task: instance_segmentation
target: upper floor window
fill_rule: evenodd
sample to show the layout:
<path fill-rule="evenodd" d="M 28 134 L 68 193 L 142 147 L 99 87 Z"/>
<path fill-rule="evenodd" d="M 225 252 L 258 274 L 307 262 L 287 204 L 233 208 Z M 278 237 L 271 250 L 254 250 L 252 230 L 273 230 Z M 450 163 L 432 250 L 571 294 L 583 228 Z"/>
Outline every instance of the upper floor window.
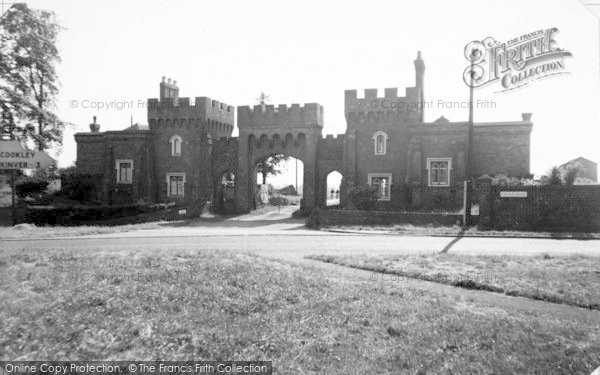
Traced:
<path fill-rule="evenodd" d="M 373 192 L 376 196 L 378 200 L 391 200 L 390 190 L 391 192 L 392 177 L 391 173 L 382 173 L 380 174 L 368 174 L 368 184 L 370 185 Z"/>
<path fill-rule="evenodd" d="M 119 184 L 132 184 L 133 168 L 133 160 L 129 159 L 121 159 L 116 161 L 116 182 Z"/>
<path fill-rule="evenodd" d="M 429 186 L 450 186 L 450 174 L 452 167 L 451 158 L 428 158 L 427 161 L 428 176 L 428 180 Z"/>
<path fill-rule="evenodd" d="M 375 155 L 385 155 L 386 153 L 387 143 L 387 139 L 388 137 L 386 133 L 382 131 L 379 131 L 374 134 L 373 138 L 374 142 L 374 151 Z"/>
<path fill-rule="evenodd" d="M 171 155 L 174 156 L 179 156 L 181 155 L 181 151 L 182 139 L 180 136 L 176 135 L 175 135 L 170 138 L 171 147 Z"/>

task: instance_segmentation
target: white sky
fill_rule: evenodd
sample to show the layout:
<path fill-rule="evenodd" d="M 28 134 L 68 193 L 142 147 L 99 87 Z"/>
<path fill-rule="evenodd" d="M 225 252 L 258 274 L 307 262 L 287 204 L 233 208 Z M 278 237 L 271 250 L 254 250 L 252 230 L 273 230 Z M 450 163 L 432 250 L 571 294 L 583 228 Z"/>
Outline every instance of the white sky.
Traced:
<path fill-rule="evenodd" d="M 134 122 L 147 123 L 144 103 L 148 97 L 158 97 L 158 83 L 163 75 L 179 80 L 180 96 L 207 96 L 235 106 L 253 104 L 262 89 L 271 96 L 272 104 L 318 102 L 325 107 L 325 133 L 343 133 L 345 129 L 343 106 L 345 89 L 399 87 L 402 94 L 405 87 L 414 85 L 414 61 L 418 49 L 422 51 L 426 66 L 425 79 L 425 100 L 468 101 L 468 91 L 461 78 L 466 64 L 462 51 L 466 43 L 490 36 L 503 41 L 540 29 L 559 27 L 557 40 L 560 47 L 571 51 L 574 57 L 565 61 L 570 74 L 541 80 L 515 92 L 496 94 L 498 85 L 476 90 L 476 99 L 495 100 L 496 109 L 475 111 L 475 121 L 520 120 L 522 112 L 533 112 L 532 171 L 538 174 L 579 155 L 600 162 L 598 105 L 600 101 L 598 21 L 576 0 L 481 1 L 357 1 L 331 2 L 304 0 L 300 2 L 260 1 L 99 1 L 31 0 L 29 6 L 55 10 L 66 29 L 60 39 L 62 62 L 58 71 L 62 83 L 58 114 L 76 126 L 65 134 L 64 149 L 59 159 L 61 166 L 71 165 L 75 158 L 74 131 L 87 131 L 93 115 L 97 115 L 103 130 L 118 130 L 127 127 L 133 114 Z M 432 121 L 443 115 L 452 121 L 467 120 L 467 109 L 434 108 L 426 110 L 426 121 Z M 81 107 L 84 100 L 92 102 L 133 102 L 133 108 L 100 110 Z M 69 107 L 74 100 L 80 108 Z"/>

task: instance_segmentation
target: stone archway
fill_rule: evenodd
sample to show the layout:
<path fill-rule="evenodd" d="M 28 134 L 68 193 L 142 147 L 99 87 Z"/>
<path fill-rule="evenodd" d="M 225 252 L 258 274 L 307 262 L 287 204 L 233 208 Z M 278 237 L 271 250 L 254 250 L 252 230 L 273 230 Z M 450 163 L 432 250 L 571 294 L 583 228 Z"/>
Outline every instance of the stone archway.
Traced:
<path fill-rule="evenodd" d="M 256 182 L 255 166 L 257 162 L 266 158 L 270 155 L 277 154 L 288 155 L 302 161 L 304 165 L 303 178 L 303 203 L 301 209 L 308 214 L 318 204 L 319 186 L 317 176 L 317 158 L 318 144 L 322 137 L 323 117 L 323 107 L 317 104 L 306 104 L 303 108 L 298 105 L 287 106 L 281 105 L 276 108 L 272 105 L 262 106 L 258 105 L 252 109 L 246 106 L 238 107 L 238 125 L 240 130 L 238 155 L 239 183 L 237 187 L 237 203 L 239 212 L 247 212 L 252 209 Z"/>

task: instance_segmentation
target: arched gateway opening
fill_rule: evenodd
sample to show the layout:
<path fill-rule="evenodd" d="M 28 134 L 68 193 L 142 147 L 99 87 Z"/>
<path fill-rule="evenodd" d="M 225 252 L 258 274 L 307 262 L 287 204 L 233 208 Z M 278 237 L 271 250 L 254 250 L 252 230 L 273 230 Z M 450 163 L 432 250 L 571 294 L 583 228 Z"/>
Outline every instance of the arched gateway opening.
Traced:
<path fill-rule="evenodd" d="M 324 185 L 325 189 L 325 207 L 339 207 L 340 205 L 342 192 L 341 189 L 342 180 L 343 176 L 339 171 L 335 170 L 326 175 L 326 181 Z"/>
<path fill-rule="evenodd" d="M 299 209 L 302 201 L 304 164 L 301 160 L 285 154 L 272 154 L 258 160 L 254 166 L 256 183 L 252 185 L 254 187 L 253 196 L 252 209 L 260 209 L 267 210 L 277 208 L 278 213 L 282 211 L 291 213 Z"/>
<path fill-rule="evenodd" d="M 236 177 L 234 171 L 227 171 L 219 175 L 219 176 L 215 184 L 215 188 L 214 207 L 217 212 L 228 214 L 235 213 L 237 208 L 236 205 Z"/>

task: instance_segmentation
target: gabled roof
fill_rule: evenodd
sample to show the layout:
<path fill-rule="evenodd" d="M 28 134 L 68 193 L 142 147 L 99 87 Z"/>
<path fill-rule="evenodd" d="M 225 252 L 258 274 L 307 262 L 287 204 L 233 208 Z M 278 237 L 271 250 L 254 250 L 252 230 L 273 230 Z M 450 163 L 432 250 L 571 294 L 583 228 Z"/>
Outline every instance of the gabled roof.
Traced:
<path fill-rule="evenodd" d="M 123 130 L 126 131 L 145 131 L 149 130 L 149 126 L 144 124 L 142 124 L 136 123 L 125 129 Z"/>
<path fill-rule="evenodd" d="M 597 163 L 586 158 L 582 157 L 578 157 L 578 158 L 573 159 L 559 166 L 559 168 L 568 166 L 569 165 L 575 162 L 585 161 L 591 163 L 595 165 L 597 165 Z"/>

